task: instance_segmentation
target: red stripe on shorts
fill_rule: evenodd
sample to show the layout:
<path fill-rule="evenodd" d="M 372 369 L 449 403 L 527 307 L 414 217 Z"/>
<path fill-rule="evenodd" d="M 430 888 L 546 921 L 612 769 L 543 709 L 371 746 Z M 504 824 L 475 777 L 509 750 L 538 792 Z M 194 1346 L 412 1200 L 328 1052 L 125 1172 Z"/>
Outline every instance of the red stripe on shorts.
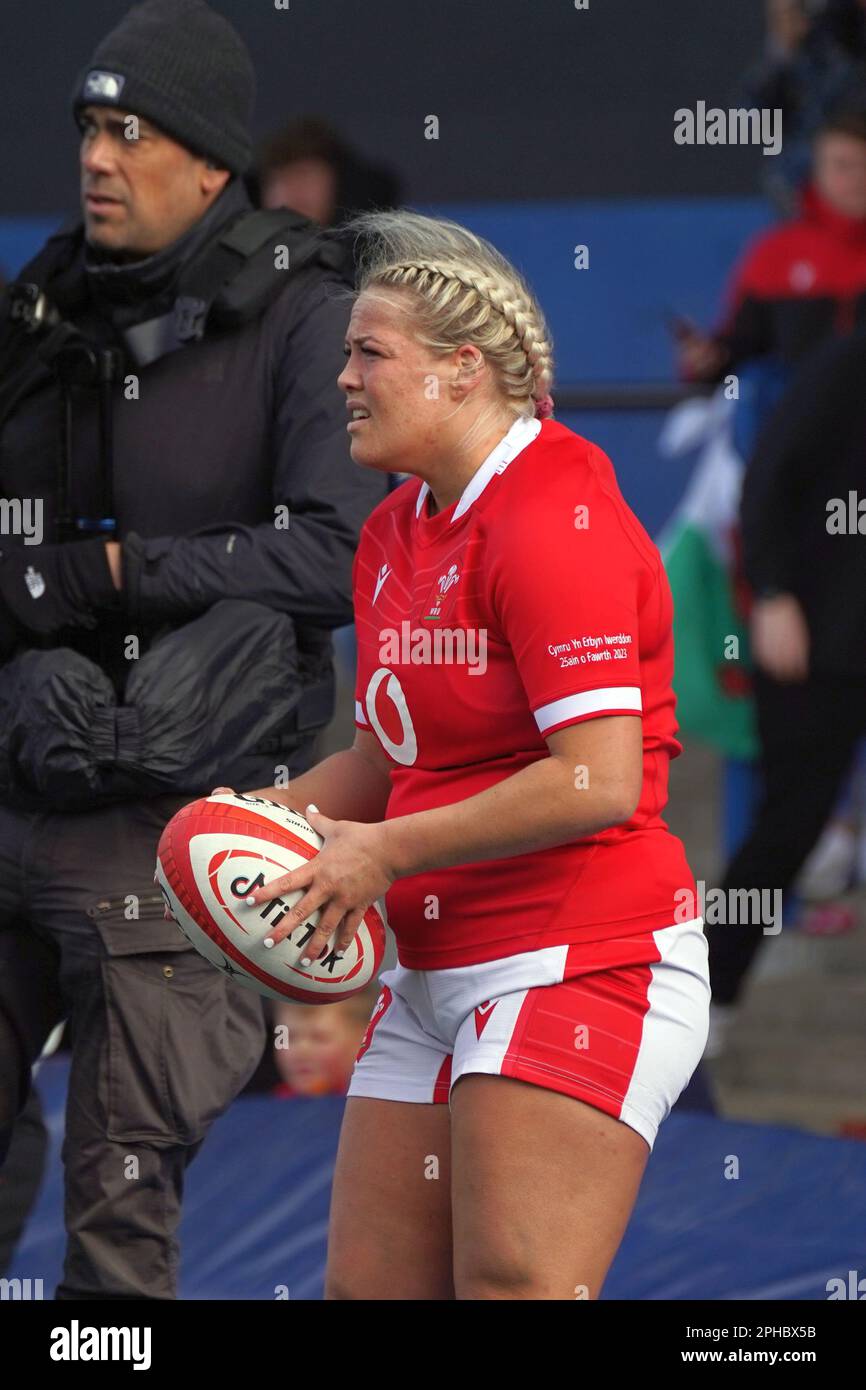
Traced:
<path fill-rule="evenodd" d="M 501 1074 L 575 1096 L 618 1118 L 631 1083 L 641 1043 L 644 1018 L 649 1008 L 648 991 L 652 976 L 648 965 L 634 965 L 590 973 L 559 984 L 528 990 L 501 1065 Z"/>
<path fill-rule="evenodd" d="M 447 1103 L 449 1099 L 452 1069 L 452 1054 L 448 1054 L 443 1060 L 434 1084 L 433 1103 Z"/>
<path fill-rule="evenodd" d="M 393 997 L 392 992 L 387 985 L 383 985 L 382 989 L 366 1029 L 355 1060 L 359 1062 L 372 1043 L 374 1031 L 379 1022 L 390 1005 Z"/>

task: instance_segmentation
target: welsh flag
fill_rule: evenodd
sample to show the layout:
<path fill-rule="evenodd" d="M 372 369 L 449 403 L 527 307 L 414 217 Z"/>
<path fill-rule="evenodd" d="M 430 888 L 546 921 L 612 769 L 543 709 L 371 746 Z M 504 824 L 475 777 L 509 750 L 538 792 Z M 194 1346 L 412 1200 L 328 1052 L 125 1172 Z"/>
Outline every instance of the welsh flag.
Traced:
<path fill-rule="evenodd" d="M 738 511 L 744 464 L 734 444 L 733 423 L 735 404 L 720 390 L 711 398 L 691 399 L 679 405 L 668 415 L 659 442 L 660 452 L 672 456 L 699 450 L 699 459 L 682 499 L 658 541 L 673 594 L 677 717 L 682 730 L 705 740 L 729 758 L 752 759 L 758 755 L 758 741 L 751 690 L 748 633 L 736 600 L 736 558 L 739 532 Z"/>

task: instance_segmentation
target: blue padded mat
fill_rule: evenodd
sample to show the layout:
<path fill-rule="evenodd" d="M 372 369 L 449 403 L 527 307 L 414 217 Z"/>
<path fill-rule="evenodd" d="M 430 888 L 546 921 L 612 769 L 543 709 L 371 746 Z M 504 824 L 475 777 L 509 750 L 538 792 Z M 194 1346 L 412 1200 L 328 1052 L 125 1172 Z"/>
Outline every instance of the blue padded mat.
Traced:
<path fill-rule="evenodd" d="M 604 1297 L 619 1299 L 827 1299 L 826 1281 L 866 1267 L 866 1143 L 811 1136 L 794 1130 L 723 1121 L 707 1114 L 677 1111 L 663 1124 L 630 1227 L 608 1279 Z M 182 1241 L 181 1297 L 191 1299 L 274 1299 L 281 1285 L 293 1300 L 321 1298 L 329 1192 L 343 1102 L 341 1097 L 299 1101 L 245 1096 L 215 1126 L 188 1174 Z M 61 1056 L 44 1063 L 38 1081 L 53 1142 L 45 1185 L 8 1277 L 43 1278 L 46 1297 L 50 1297 L 59 1275 L 63 1251 L 60 1145 L 68 1060 Z M 725 1178 L 734 1157 L 739 1161 L 739 1178 Z"/>

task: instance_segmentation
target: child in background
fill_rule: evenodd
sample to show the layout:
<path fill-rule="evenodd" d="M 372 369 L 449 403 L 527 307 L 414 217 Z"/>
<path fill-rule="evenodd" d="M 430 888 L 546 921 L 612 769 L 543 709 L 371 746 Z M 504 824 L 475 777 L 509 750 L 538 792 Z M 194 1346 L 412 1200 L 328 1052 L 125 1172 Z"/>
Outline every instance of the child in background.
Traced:
<path fill-rule="evenodd" d="M 344 1001 L 326 1005 L 311 1005 L 287 1002 L 273 1005 L 274 1044 L 273 1057 L 282 1080 L 272 1093 L 281 1098 L 345 1093 L 358 1051 L 379 992 L 379 984 L 373 983 L 364 990 Z"/>

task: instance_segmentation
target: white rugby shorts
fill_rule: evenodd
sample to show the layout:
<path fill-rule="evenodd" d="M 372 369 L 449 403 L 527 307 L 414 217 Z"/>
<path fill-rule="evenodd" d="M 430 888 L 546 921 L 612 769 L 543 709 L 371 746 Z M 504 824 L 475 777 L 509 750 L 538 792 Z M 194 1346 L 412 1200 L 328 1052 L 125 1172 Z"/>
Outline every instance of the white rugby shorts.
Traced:
<path fill-rule="evenodd" d="M 657 1130 L 688 1083 L 704 1051 L 708 1030 L 710 994 L 707 944 L 700 917 L 637 936 L 619 937 L 596 943 L 556 945 L 476 965 L 427 971 L 397 967 L 381 976 L 382 988 L 358 1054 L 347 1095 L 420 1103 L 448 1103 L 452 1086 L 465 1074 L 484 1073 L 510 1077 L 573 1096 L 635 1128 L 652 1150 Z"/>

